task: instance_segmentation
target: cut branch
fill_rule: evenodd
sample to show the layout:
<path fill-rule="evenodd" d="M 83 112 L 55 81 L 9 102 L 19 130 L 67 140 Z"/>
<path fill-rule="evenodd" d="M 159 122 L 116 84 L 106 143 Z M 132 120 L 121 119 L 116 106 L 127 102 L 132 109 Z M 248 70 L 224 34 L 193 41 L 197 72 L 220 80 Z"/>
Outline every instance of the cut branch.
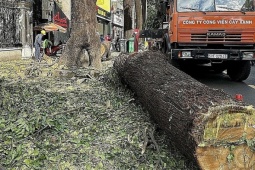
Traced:
<path fill-rule="evenodd" d="M 51 115 L 52 117 L 62 114 L 68 114 L 72 113 L 76 111 L 78 111 L 85 108 L 85 106 L 82 106 L 80 107 L 68 110 L 61 112 L 55 112 Z"/>
<path fill-rule="evenodd" d="M 144 154 L 146 150 L 146 148 L 148 144 L 147 130 L 147 128 L 145 128 L 143 132 L 144 144 L 143 142 L 142 150 L 141 154 Z"/>

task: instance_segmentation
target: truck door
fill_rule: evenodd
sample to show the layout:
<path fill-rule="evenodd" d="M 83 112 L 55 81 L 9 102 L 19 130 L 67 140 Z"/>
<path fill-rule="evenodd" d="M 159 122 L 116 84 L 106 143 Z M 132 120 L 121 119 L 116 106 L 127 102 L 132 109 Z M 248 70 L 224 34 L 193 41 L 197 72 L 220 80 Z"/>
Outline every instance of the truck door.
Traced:
<path fill-rule="evenodd" d="M 169 19 L 168 17 L 169 24 L 168 35 L 169 33 L 170 42 L 172 43 L 177 41 L 177 15 L 175 7 L 176 9 L 176 0 L 170 0 L 169 9 Z"/>

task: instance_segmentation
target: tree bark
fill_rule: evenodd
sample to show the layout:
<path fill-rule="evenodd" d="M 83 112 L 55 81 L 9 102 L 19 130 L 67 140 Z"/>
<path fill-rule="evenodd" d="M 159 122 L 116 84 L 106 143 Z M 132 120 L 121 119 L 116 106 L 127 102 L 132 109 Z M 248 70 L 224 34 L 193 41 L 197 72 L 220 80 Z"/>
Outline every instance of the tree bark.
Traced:
<path fill-rule="evenodd" d="M 142 8 L 142 23 L 145 23 L 147 18 L 147 0 L 141 0 Z"/>
<path fill-rule="evenodd" d="M 123 1 L 124 15 L 124 27 L 125 37 L 127 37 L 126 32 L 127 31 L 132 29 L 132 11 L 133 1 L 131 0 L 125 0 Z"/>
<path fill-rule="evenodd" d="M 141 0 L 135 0 L 135 4 L 136 18 L 136 28 L 140 30 L 142 29 L 143 23 L 142 8 Z"/>
<path fill-rule="evenodd" d="M 83 63 L 85 55 L 84 50 L 88 51 L 89 59 L 89 64 L 98 69 L 101 69 L 101 61 L 100 50 L 100 41 L 99 36 L 95 28 L 97 23 L 96 14 L 96 0 L 72 0 L 72 30 L 71 35 L 68 41 L 67 40 L 67 45 L 60 59 L 60 65 L 65 65 L 69 67 L 76 66 L 80 67 L 85 65 Z"/>
<path fill-rule="evenodd" d="M 150 114 L 161 129 L 164 129 L 180 152 L 185 156 L 197 164 L 200 169 L 209 170 L 214 170 L 221 169 L 226 170 L 239 169 L 255 169 L 255 111 L 253 107 L 249 106 L 242 102 L 237 102 L 222 90 L 214 89 L 202 84 L 183 72 L 177 69 L 169 63 L 164 54 L 157 52 L 149 52 L 137 53 L 129 55 L 125 54 L 120 55 L 114 62 L 114 66 L 121 80 L 135 93 L 135 97 Z"/>

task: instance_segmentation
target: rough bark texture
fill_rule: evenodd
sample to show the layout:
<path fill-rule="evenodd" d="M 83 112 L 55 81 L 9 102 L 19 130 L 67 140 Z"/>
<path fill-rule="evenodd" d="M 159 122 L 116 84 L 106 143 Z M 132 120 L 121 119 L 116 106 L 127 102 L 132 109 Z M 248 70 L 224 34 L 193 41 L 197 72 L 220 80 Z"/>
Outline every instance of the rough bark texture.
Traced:
<path fill-rule="evenodd" d="M 143 23 L 142 8 L 141 0 L 135 0 L 135 4 L 136 18 L 136 28 L 141 29 L 142 29 Z"/>
<path fill-rule="evenodd" d="M 131 30 L 132 28 L 132 11 L 133 1 L 131 0 L 125 0 L 123 1 L 124 13 L 124 27 L 125 37 L 128 38 L 127 33 L 126 35 L 126 31 Z"/>
<path fill-rule="evenodd" d="M 145 23 L 147 18 L 147 0 L 141 0 L 142 8 L 142 23 Z"/>
<path fill-rule="evenodd" d="M 60 59 L 60 63 L 66 65 L 70 67 L 75 66 L 84 66 L 85 61 L 88 60 L 90 61 L 90 64 L 96 68 L 101 69 L 101 61 L 100 50 L 100 41 L 98 33 L 97 35 L 96 24 L 97 23 L 96 16 L 96 0 L 73 0 L 72 3 L 72 29 L 71 36 L 68 41 L 65 49 L 63 54 Z M 85 50 L 86 50 L 89 56 L 89 59 L 86 59 Z"/>
<path fill-rule="evenodd" d="M 221 90 L 211 88 L 197 81 L 188 75 L 170 65 L 165 57 L 162 53 L 147 51 L 149 52 L 138 53 L 130 55 L 122 54 L 115 60 L 114 66 L 121 80 L 134 92 L 137 99 L 150 114 L 160 128 L 164 129 L 172 140 L 175 145 L 186 157 L 195 162 L 202 169 L 210 170 L 221 169 L 254 169 L 255 155 L 255 144 L 255 115 L 253 107 L 244 104 L 233 100 L 230 96 Z"/>

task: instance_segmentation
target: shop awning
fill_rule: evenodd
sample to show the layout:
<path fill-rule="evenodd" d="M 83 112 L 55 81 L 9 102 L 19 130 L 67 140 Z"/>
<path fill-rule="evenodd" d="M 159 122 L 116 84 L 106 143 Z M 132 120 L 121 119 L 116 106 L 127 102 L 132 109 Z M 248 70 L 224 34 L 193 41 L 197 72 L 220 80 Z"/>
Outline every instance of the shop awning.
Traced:
<path fill-rule="evenodd" d="M 34 31 L 39 31 L 43 29 L 45 29 L 46 32 L 55 31 L 59 31 L 65 33 L 67 32 L 67 29 L 54 23 L 44 23 L 40 24 L 34 27 Z"/>

